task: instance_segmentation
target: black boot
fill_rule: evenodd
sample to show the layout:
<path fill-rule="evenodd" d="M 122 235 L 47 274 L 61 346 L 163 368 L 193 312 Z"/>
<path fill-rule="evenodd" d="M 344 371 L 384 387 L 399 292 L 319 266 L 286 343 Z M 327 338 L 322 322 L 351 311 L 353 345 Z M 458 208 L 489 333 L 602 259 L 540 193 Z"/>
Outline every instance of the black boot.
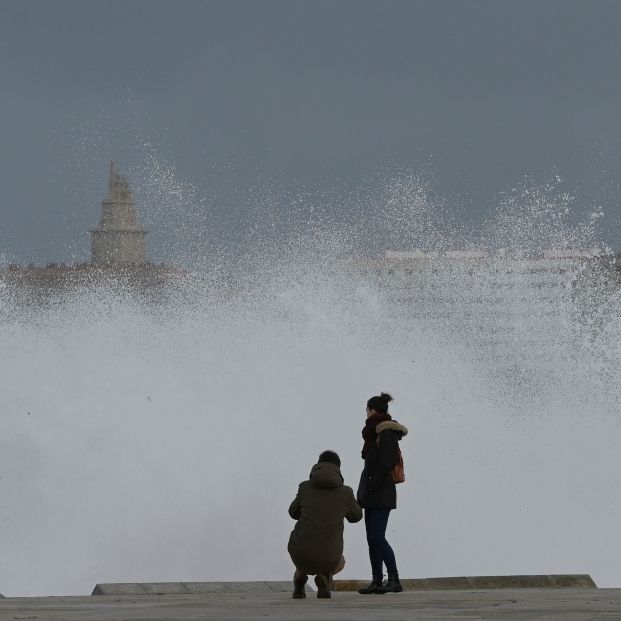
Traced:
<path fill-rule="evenodd" d="M 320 574 L 315 575 L 315 583 L 317 587 L 317 598 L 331 598 L 331 593 L 329 589 L 328 582 L 329 584 L 328 576 Z"/>
<path fill-rule="evenodd" d="M 366 587 L 360 589 L 357 591 L 361 594 L 383 594 L 384 592 L 382 589 L 382 576 L 378 577 L 373 577 L 372 582 Z"/>
<path fill-rule="evenodd" d="M 304 576 L 303 578 L 298 579 L 294 578 L 294 588 L 292 596 L 293 599 L 301 599 L 306 598 L 305 587 L 308 577 Z"/>
<path fill-rule="evenodd" d="M 384 583 L 381 588 L 383 593 L 395 592 L 403 592 L 403 587 L 400 582 L 398 573 L 392 574 L 388 573 L 388 579 Z"/>
<path fill-rule="evenodd" d="M 336 586 L 335 584 L 334 577 L 331 573 L 328 577 L 328 587 L 329 591 L 334 592 L 336 592 Z"/>

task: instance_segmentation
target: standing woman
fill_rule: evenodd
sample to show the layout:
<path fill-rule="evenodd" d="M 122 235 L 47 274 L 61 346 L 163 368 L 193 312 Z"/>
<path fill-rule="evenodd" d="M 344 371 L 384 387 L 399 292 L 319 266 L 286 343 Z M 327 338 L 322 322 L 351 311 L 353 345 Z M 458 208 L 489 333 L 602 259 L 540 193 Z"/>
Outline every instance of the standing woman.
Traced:
<path fill-rule="evenodd" d="M 407 428 L 392 419 L 388 411 L 388 403 L 394 399 L 388 394 L 382 393 L 378 396 L 373 396 L 368 400 L 366 410 L 367 418 L 362 433 L 364 444 L 362 451 L 362 457 L 365 462 L 357 495 L 358 502 L 364 509 L 365 526 L 372 572 L 372 581 L 369 586 L 359 589 L 359 593 L 364 594 L 399 592 L 403 590 L 399 577 L 394 553 L 385 536 L 390 511 L 396 508 L 396 488 L 392 476 L 392 470 L 398 459 L 398 442 L 408 433 Z M 388 580 L 383 583 L 383 564 L 387 567 Z"/>

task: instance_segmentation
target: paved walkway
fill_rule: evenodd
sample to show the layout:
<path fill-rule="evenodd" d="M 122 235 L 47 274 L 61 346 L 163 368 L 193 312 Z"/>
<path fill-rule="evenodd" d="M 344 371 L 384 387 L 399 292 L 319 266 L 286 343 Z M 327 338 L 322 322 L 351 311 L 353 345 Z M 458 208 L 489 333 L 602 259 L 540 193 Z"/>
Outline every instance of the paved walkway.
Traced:
<path fill-rule="evenodd" d="M 407 592 L 396 594 L 363 596 L 349 592 L 336 593 L 330 600 L 317 600 L 312 593 L 306 600 L 293 600 L 285 593 L 240 594 L 226 593 L 199 595 L 168 595 L 20 598 L 0 599 L 0 621 L 190 621 L 199 619 L 209 621 L 246 621 L 260 619 L 279 621 L 351 621 L 475 620 L 498 621 L 595 621 L 602 620 L 619 621 L 621 617 L 621 589 L 517 589 L 512 590 L 482 590 L 427 592 Z"/>

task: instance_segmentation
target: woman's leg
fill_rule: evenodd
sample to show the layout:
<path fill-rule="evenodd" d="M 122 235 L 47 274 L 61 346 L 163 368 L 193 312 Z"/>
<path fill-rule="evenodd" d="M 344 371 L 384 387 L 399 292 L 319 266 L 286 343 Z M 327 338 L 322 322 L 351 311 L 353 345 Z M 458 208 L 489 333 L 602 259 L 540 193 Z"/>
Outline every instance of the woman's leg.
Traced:
<path fill-rule="evenodd" d="M 394 552 L 385 537 L 386 529 L 390 512 L 390 509 L 375 509 L 373 510 L 365 510 L 365 522 L 372 572 L 374 577 L 382 577 L 383 573 L 383 564 L 385 564 L 387 569 L 388 574 L 398 574 Z"/>
<path fill-rule="evenodd" d="M 375 510 L 364 509 L 365 526 L 371 567 L 373 580 L 381 582 L 383 575 L 383 561 L 382 554 L 379 548 L 378 542 L 376 521 L 377 523 L 377 518 L 374 516 Z"/>

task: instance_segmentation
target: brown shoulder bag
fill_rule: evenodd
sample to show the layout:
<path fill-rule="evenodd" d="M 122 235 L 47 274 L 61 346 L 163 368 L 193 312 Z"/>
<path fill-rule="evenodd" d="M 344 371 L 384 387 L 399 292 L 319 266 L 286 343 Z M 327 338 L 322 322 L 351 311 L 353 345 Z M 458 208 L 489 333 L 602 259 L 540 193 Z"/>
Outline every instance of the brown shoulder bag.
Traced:
<path fill-rule="evenodd" d="M 405 480 L 404 466 L 402 454 L 398 446 L 397 449 L 397 457 L 396 462 L 391 472 L 391 476 L 395 484 L 403 483 Z"/>

